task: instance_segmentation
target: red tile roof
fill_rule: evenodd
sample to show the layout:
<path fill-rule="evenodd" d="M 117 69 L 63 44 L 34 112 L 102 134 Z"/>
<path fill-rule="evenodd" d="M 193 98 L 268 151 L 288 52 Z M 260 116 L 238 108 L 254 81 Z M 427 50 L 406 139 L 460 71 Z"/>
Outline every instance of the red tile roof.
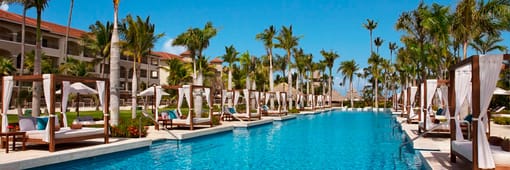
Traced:
<path fill-rule="evenodd" d="M 167 60 L 173 59 L 175 58 L 181 60 L 182 60 L 182 57 L 178 55 L 173 54 L 165 52 L 157 52 L 153 51 L 152 54 L 158 56 L 162 58 L 160 59 Z"/>
<path fill-rule="evenodd" d="M 41 29 L 44 30 L 48 31 L 55 34 L 64 35 L 66 34 L 66 26 L 64 26 L 49 22 L 45 21 L 41 21 Z M 24 18 L 20 15 L 13 13 L 1 10 L 0 11 L 0 20 L 22 24 Z M 69 31 L 69 35 L 70 37 L 79 38 L 84 34 L 86 34 L 86 32 L 78 29 L 70 28 Z M 35 28 L 37 23 L 36 19 L 28 17 L 26 17 L 26 25 Z"/>
<path fill-rule="evenodd" d="M 209 62 L 212 63 L 221 63 L 219 64 L 223 63 L 223 60 L 219 58 L 215 58 Z"/>
<path fill-rule="evenodd" d="M 187 50 L 186 51 L 180 54 L 180 55 L 184 57 L 185 56 L 190 56 L 191 55 L 191 51 Z"/>

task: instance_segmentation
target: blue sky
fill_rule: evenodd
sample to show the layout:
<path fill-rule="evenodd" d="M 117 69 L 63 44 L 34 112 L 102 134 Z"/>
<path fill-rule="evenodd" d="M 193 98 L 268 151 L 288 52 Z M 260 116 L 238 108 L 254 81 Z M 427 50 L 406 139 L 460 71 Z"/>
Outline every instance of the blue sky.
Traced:
<path fill-rule="evenodd" d="M 219 30 L 217 36 L 212 39 L 209 47 L 204 54 L 213 58 L 224 54 L 224 47 L 233 44 L 239 52 L 249 51 L 252 55 L 259 56 L 265 54 L 264 48 L 261 42 L 255 39 L 255 35 L 272 25 L 279 29 L 283 26 L 293 25 L 295 35 L 302 36 L 298 44 L 307 53 L 313 53 L 315 61 L 321 60 L 320 49 L 335 50 L 341 57 L 335 62 L 334 73 L 341 61 L 354 59 L 362 67 L 366 67 L 370 49 L 368 30 L 364 29 L 362 25 L 368 17 L 378 22 L 378 27 L 373 31 L 374 38 L 379 36 L 385 41 L 379 50 L 382 57 L 389 58 L 388 42 L 395 42 L 401 47 L 399 40 L 401 34 L 394 29 L 395 22 L 402 12 L 415 9 L 420 1 L 416 0 L 279 0 L 189 0 L 185 1 L 153 0 L 120 0 L 119 18 L 123 18 L 128 14 L 144 17 L 150 16 L 158 33 L 165 33 L 165 37 L 161 38 L 155 46 L 155 51 L 165 51 L 173 53 L 182 49 L 170 47 L 169 42 L 179 34 L 191 27 L 203 27 L 207 21 L 211 21 Z M 113 20 L 112 0 L 75 0 L 71 27 L 88 31 L 88 26 L 98 20 L 103 22 Z M 70 0 L 52 0 L 43 13 L 42 19 L 66 26 Z M 454 6 L 457 1 L 445 0 L 424 0 L 428 4 L 435 3 Z M 21 6 L 11 5 L 9 11 L 21 14 Z M 506 40 L 504 45 L 509 46 L 510 34 L 506 33 L 502 36 Z M 27 15 L 35 18 L 35 10 L 30 10 Z M 336 74 L 334 79 L 339 81 L 342 75 Z M 274 53 L 285 54 L 280 50 L 275 50 Z M 475 54 L 472 51 L 469 55 Z"/>

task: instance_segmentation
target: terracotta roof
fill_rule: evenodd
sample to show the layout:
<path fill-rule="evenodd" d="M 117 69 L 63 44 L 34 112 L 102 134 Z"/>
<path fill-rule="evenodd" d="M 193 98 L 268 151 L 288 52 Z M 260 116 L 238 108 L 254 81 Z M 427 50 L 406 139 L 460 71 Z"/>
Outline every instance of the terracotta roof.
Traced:
<path fill-rule="evenodd" d="M 48 31 L 55 34 L 64 35 L 66 34 L 66 26 L 64 26 L 49 22 L 45 21 L 41 21 L 41 29 L 44 30 Z M 23 22 L 23 17 L 20 15 L 13 13 L 1 10 L 0 11 L 0 20 L 17 23 L 20 24 Z M 70 28 L 69 31 L 69 35 L 70 37 L 79 38 L 84 34 L 86 34 L 86 31 L 78 30 L 79 29 Z M 36 19 L 28 17 L 26 17 L 26 25 L 35 28 L 37 23 Z"/>
<path fill-rule="evenodd" d="M 182 57 L 178 55 L 173 54 L 165 52 L 157 52 L 153 51 L 152 54 L 158 56 L 162 58 L 160 59 L 167 60 L 168 60 L 176 58 L 180 60 L 182 60 Z"/>
<path fill-rule="evenodd" d="M 191 55 L 191 51 L 188 50 L 180 54 L 182 56 L 190 56 Z"/>
<path fill-rule="evenodd" d="M 219 58 L 214 58 L 214 59 L 209 62 L 211 63 L 223 63 L 223 60 Z"/>

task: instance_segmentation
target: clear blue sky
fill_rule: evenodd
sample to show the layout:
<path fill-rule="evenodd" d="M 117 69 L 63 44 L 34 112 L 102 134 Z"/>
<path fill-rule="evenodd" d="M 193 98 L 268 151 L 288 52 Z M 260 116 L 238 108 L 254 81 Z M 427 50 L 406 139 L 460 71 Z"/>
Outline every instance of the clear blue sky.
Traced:
<path fill-rule="evenodd" d="M 217 36 L 212 39 L 209 47 L 204 54 L 213 58 L 224 54 L 224 47 L 233 44 L 237 50 L 243 52 L 247 50 L 253 55 L 258 56 L 265 54 L 264 48 L 261 42 L 255 39 L 255 35 L 272 25 L 279 29 L 283 26 L 293 25 L 294 34 L 302 37 L 298 44 L 307 53 L 313 53 L 315 62 L 323 58 L 318 51 L 322 49 L 336 51 L 341 57 L 335 62 L 334 73 L 341 61 L 354 59 L 362 67 L 366 67 L 370 49 L 369 38 L 369 32 L 361 26 L 369 18 L 378 22 L 378 27 L 373 31 L 374 38 L 379 36 L 385 41 L 379 52 L 383 57 L 389 58 L 388 42 L 395 42 L 402 47 L 399 41 L 401 33 L 397 32 L 394 28 L 397 19 L 402 12 L 415 9 L 420 1 L 416 0 L 286 0 L 191 0 L 183 1 L 169 0 L 120 0 L 119 19 L 124 18 L 127 14 L 151 17 L 151 21 L 155 24 L 157 33 L 166 33 L 164 37 L 157 42 L 154 50 L 159 51 L 175 52 L 175 48 L 165 46 L 170 40 L 191 27 L 203 27 L 207 21 L 211 21 L 219 30 Z M 113 20 L 112 0 L 75 0 L 71 27 L 88 31 L 88 26 L 98 20 L 103 22 Z M 51 0 L 42 15 L 44 20 L 66 25 L 70 0 Z M 456 1 L 446 0 L 424 0 L 428 4 L 435 2 L 440 4 L 449 5 L 453 10 Z M 9 11 L 21 14 L 21 6 L 11 5 Z M 509 46 L 510 34 L 506 33 L 502 36 L 506 40 L 504 45 Z M 27 15 L 35 18 L 35 10 L 30 10 Z M 275 53 L 284 54 L 282 50 L 275 50 Z M 335 80 L 340 80 L 341 75 L 337 74 Z M 469 55 L 475 54 L 472 51 Z"/>

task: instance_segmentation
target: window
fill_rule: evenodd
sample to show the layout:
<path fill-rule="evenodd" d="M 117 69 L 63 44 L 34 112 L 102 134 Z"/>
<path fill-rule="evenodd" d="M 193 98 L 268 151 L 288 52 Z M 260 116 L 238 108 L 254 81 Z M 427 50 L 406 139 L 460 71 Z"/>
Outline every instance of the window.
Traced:
<path fill-rule="evenodd" d="M 158 59 L 152 59 L 151 62 L 152 65 L 158 65 Z"/>
<path fill-rule="evenodd" d="M 146 78 L 147 76 L 147 70 L 143 69 L 139 70 L 142 71 L 140 73 L 140 77 L 142 77 Z"/>
<path fill-rule="evenodd" d="M 151 78 L 158 78 L 158 71 L 151 71 Z"/>

